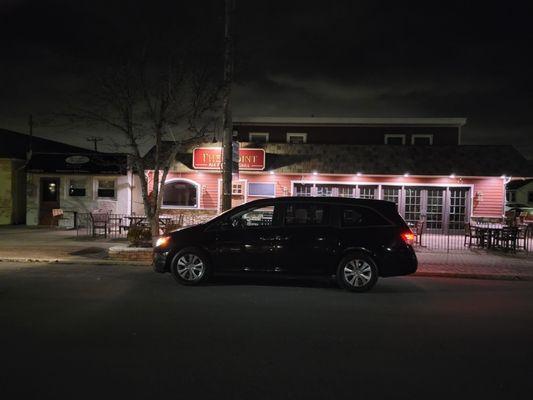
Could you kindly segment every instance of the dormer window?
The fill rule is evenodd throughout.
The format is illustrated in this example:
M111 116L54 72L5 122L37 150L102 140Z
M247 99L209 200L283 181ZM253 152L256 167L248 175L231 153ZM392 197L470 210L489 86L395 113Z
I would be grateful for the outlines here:
M303 144L307 142L307 133L287 133L287 143L294 144Z
M414 145L433 145L433 134L413 134L411 137L411 144Z
M249 133L249 142L258 143L267 143L269 140L269 133L267 132L252 132L254 133Z
M406 141L406 135L404 134L385 134L385 144L390 145L405 145Z

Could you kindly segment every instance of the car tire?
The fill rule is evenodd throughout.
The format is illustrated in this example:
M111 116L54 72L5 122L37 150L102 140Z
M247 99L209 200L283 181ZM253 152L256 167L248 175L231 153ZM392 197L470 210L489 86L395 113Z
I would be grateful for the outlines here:
M210 275L211 267L208 256L204 252L196 248L191 247L180 250L172 259L170 267L170 271L175 280L182 285L198 285L207 281Z
M370 290L376 283L378 279L378 270L375 262L370 256L362 253L351 253L342 258L338 266L336 276L339 287L355 292L364 292Z

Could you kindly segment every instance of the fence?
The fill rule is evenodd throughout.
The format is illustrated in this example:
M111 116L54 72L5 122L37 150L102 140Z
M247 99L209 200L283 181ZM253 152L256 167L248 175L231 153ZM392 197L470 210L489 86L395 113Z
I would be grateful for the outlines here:
M477 234L466 229L446 234L425 229L417 234L415 249L419 251L453 252L466 251L473 249L485 249L519 252L529 252L533 256L533 224L521 226L515 238L502 236L503 225L494 223L477 223L476 228L481 229ZM133 226L149 226L146 217L141 215L119 214L99 214L81 213L77 215L77 237L102 237L113 239L126 238L129 229ZM166 229L189 225L203 221L186 218L182 215L162 215L160 219L161 234Z
M476 249L481 249L508 252L529 252L533 250L533 225L527 225L516 227L515 231L509 229L498 224L478 224L471 228L467 224L462 233L456 232L448 234L424 231L416 237L415 249L419 251L444 251L449 252L466 251Z
M149 227L147 216L126 214L118 214L90 213L81 213L77 215L77 226L76 228L78 237L103 237L113 239L126 238L129 229L134 226ZM165 229L175 228L184 225L183 215L173 215L171 216L160 216L160 229L162 234Z

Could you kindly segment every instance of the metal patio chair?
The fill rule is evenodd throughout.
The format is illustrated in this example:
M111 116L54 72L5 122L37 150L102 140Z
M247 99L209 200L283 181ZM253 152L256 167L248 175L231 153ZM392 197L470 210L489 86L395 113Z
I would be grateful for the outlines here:
M91 212L90 214L92 225L92 236L95 237L97 233L97 230L104 230L104 237L107 238L108 229L110 229L110 213L104 212Z

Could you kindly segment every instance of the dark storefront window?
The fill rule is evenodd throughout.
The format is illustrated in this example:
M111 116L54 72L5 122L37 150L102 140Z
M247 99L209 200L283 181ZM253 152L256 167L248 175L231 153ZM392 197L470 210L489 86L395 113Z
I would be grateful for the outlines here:
M76 197L82 197L86 196L86 189L87 183L86 179L70 179L69 186L69 196Z
M198 189L196 185L192 183L185 181L172 181L165 184L163 190L163 205L166 206L193 207L197 207Z

